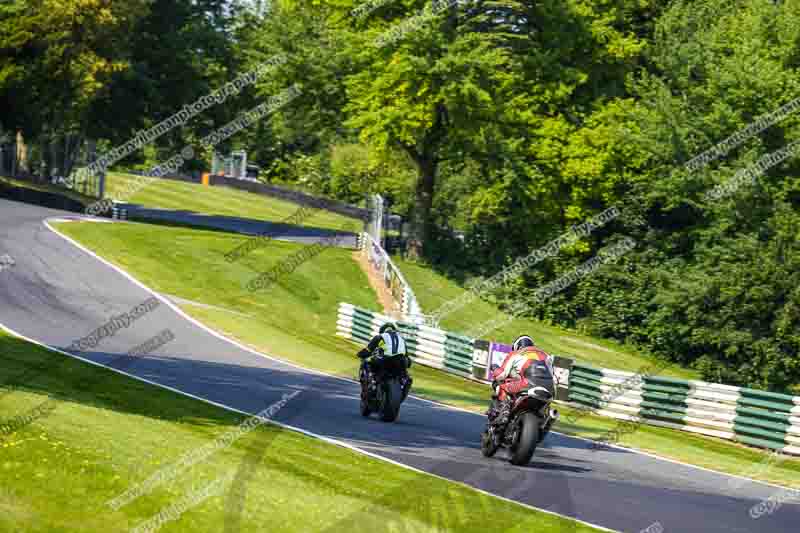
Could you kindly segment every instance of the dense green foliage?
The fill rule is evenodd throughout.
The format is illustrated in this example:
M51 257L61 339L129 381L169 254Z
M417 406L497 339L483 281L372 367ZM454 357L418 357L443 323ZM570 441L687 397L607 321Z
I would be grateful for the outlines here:
M0 94L14 103L0 112L0 126L7 131L21 127L30 138L60 129L115 144L265 59L284 53L288 61L249 92L213 108L158 143L158 151L192 140L249 106L296 83L303 92L287 106L231 140L265 169L262 177L357 203L365 193L381 192L414 223L408 251L462 281L492 273L613 204L622 216L533 268L489 298L502 302L528 294L626 235L639 242L635 251L530 310L530 316L635 344L698 369L704 378L780 391L800 382L799 163L792 156L726 197L711 201L705 193L770 153L800 139L800 113L792 113L751 134L705 165L690 171L685 163L800 95L800 2L756 0L458 0L450 3L419 0L281 0L261 16L241 9L238 2L131 0L116 2L39 0L6 3L0 11ZM452 237L453 229L464 232L464 242Z

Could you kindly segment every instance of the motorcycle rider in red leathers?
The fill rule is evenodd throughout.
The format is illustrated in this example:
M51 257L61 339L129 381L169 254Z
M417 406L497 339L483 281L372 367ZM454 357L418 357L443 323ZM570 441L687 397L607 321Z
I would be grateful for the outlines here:
M526 371L531 365L544 364L547 368L551 376L553 375L552 356L537 347L529 336L524 335L517 338L512 347L512 352L507 356L500 367L494 370L492 374L493 384L493 402L488 414L493 425L502 425L507 423L514 397L520 392L534 386L526 377Z

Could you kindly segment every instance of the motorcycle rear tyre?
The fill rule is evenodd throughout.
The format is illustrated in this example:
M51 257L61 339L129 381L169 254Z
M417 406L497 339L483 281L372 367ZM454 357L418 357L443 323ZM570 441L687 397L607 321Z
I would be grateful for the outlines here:
M533 413L527 412L522 414L519 423L521 427L518 430L519 434L515 437L515 446L512 448L510 460L511 464L519 466L528 464L532 457L539 441L539 430L541 422L539 418Z
M391 422L395 421L399 413L400 405L402 401L402 386L398 379L390 379L382 385L383 399L381 409L381 420L385 422Z

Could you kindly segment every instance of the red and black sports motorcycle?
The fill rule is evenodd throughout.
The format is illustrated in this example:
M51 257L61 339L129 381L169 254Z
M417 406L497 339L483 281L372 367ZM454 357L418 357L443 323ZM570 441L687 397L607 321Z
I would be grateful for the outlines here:
M557 418L559 412L550 406L555 394L553 377L543 363L529 366L530 375L525 375L532 387L518 393L514 398L508 421L503 425L494 423L490 416L485 430L481 435L481 449L484 456L492 457L501 446L510 450L510 462L515 465L523 465L529 462L537 446L544 438Z

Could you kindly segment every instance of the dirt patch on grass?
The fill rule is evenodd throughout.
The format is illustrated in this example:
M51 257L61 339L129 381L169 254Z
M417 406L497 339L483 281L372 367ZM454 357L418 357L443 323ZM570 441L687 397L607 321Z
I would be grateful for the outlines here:
M375 271L365 255L360 251L355 251L352 256L354 260L365 273L372 288L376 293L380 304L383 309L383 313L397 319L400 317L399 308L399 303L396 303L389 289L385 284L381 275Z

